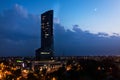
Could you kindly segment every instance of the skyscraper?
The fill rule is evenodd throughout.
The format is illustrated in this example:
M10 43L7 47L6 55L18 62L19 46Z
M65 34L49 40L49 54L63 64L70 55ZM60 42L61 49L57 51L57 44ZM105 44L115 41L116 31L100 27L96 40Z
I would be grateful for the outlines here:
M54 50L54 46L53 33L53 10L50 10L42 14L41 15L41 48L37 49L36 52L36 59L39 60L47 60L52 58L50 57L53 57Z

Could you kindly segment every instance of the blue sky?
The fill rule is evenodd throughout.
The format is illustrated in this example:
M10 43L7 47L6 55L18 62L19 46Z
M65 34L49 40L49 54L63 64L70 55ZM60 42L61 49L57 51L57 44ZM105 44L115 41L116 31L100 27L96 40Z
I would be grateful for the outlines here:
M61 24L67 27L64 28L69 29L67 28L71 29L74 24L80 25L80 28L84 30L88 30L93 33L101 32L105 32L110 34L115 33L119 33L120 35L120 21L120 1L118 0L34 0L36 1L32 0L1 0L0 10L1 11L5 9L11 8L13 5L18 4L25 8L27 11L27 12L32 14L39 15L43 12L50 9L53 9L55 14L54 13L54 17L58 18Z
M119 55L120 53L120 4L120 0L0 0L0 52L0 56L28 56L32 55L33 56L35 54L35 50L40 47L40 14L50 9L54 9L54 30L55 50L56 54L54 55L63 55L61 54L68 55Z

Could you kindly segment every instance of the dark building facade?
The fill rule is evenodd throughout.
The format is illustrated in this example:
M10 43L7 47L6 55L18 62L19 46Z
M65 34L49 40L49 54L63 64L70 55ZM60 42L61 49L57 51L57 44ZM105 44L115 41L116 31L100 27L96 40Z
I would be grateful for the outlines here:
M37 49L36 52L36 60L48 60L52 58L54 53L54 45L53 30L53 10L50 10L42 14L41 15L41 48Z

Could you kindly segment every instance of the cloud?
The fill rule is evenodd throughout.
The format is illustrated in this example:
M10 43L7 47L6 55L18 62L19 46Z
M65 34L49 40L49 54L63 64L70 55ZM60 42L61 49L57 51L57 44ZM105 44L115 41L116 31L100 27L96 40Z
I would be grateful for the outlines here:
M120 51L120 42L119 44L120 37L118 36L110 36L106 33L103 33L93 34L88 31L84 31L80 29L78 25L74 25L72 31L68 29L69 30L65 30L64 27L59 24L56 24L55 27L55 46L56 54L59 55L65 55L67 56L72 55L77 56L77 55L81 56L79 55L118 55Z
M24 56L27 55L33 55L35 48L36 47L38 46L38 48L40 43L39 40L40 42L39 36L41 35L37 35L41 33L39 32L40 26L40 21L39 17L31 14L28 14L26 10L21 6L17 4L16 3L12 9L10 9L3 11L4 12L0 14L0 41L1 39L0 44L2 44L0 47L1 48L0 51L2 52L0 52L2 56L9 55L7 56L18 55ZM29 47L30 46L32 47Z
M40 21L39 16L33 15L34 14L29 14L23 7L17 4L11 9L7 10L6 10L1 14L0 15L0 54L1 52L0 56L30 56L35 55L35 49L39 48L40 46ZM81 27L78 25L73 25L73 29L71 30L67 29L66 31L65 26L64 26L57 21L57 19L54 19L54 33L55 51L55 55L66 55L66 56L70 55L74 55L78 56L83 55L118 55L120 51L120 37L118 34L114 33L114 36L109 36L108 34L104 33L93 34L88 31L84 31L78 27Z
M54 17L56 18L54 18L54 23L60 24L60 22L59 18Z
M14 7L15 11L19 12L19 15L20 13L23 17L27 17L28 15L27 10L26 10L21 6L17 4L15 4Z

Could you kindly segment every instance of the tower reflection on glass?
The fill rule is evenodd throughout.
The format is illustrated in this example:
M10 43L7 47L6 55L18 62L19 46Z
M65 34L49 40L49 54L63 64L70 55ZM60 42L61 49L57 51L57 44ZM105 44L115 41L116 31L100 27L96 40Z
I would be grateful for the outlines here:
M44 12L46 13L41 14L41 48L37 49L36 52L36 60L48 60L52 58L53 56L54 48L53 44L54 46L53 33L53 10L49 10L49 11Z

